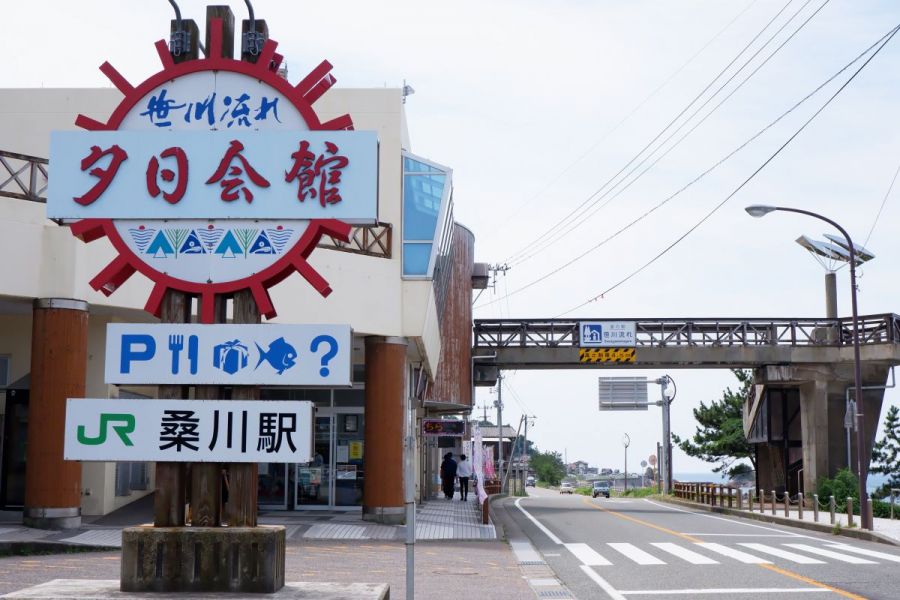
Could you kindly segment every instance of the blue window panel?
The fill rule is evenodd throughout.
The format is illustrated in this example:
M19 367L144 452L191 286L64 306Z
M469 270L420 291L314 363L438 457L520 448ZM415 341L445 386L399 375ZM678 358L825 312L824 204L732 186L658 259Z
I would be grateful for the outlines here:
M403 244L403 275L427 275L431 255L432 243L410 243L408 242Z
M442 197L447 178L443 175L405 175L403 235L404 240L433 240L440 211Z
M403 168L405 172L426 173L444 173L441 170L424 163L408 157L404 157Z

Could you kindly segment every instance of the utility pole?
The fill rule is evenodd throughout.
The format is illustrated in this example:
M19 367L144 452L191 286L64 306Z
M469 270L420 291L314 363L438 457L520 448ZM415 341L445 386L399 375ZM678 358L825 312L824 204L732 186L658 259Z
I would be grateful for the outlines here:
M497 410L498 444L498 454L497 471L498 475L501 479L501 486L503 485L502 472L503 474L503 431L502 410L503 406L502 401L502 383L503 377L501 373L498 377L498 398L495 403ZM501 487L501 493L505 492L502 487Z
M627 494L628 489L628 485L627 456L627 451L630 444L630 437L626 432L623 437L624 453L624 493Z

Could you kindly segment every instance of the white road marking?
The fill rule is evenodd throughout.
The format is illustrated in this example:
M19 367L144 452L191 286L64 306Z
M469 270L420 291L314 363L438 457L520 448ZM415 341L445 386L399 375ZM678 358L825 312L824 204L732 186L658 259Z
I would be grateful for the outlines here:
M703 595L740 593L751 594L794 593L800 593L831 592L831 590L824 588L710 588L708 589L688 589L666 590L625 590L619 591L620 594L627 595Z
M797 537L797 534L790 533L788 534L746 534L724 533L683 533L683 535L694 536L704 536L702 537L710 536L733 537Z
M546 527L542 524L520 505L523 498L518 498L515 503L515 506L535 525L556 544L562 544L562 541Z
M869 560L843 554L803 544L784 544L790 547L836 560L853 564L878 564Z
M680 558L692 564L720 564L716 560L692 551L673 543L652 543L651 545Z
M641 565L665 565L665 562L657 558L629 543L607 543L610 547L637 563Z
M771 564L770 561L760 558L730 547L715 543L699 542L695 544L700 547L735 559L746 564Z
M614 588L591 567L584 565L579 566L585 574L590 578L604 591L609 595L611 600L626 600L624 595L623 595Z
M862 555L900 563L900 556L856 547L845 544L834 543L827 546L834 548Z
M780 533L791 537L806 538L812 539L811 536L793 533L782 530L750 523L741 522L740 517L731 519L717 516L669 506L663 503L658 503L648 499L644 499L644 501L658 507L689 514L700 517L723 521L733 524L747 527L751 527Z
M613 564L594 550L586 543L568 543L563 545L583 564L589 566L607 566Z
M797 554L786 550L757 543L740 543L740 545L757 551L762 553L771 555L786 559L799 564L824 564L824 561Z

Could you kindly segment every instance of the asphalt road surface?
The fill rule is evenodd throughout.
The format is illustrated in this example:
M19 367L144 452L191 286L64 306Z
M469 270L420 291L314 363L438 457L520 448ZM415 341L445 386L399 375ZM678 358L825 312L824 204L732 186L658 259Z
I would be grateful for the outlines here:
M852 539L688 510L665 503L642 499L599 499L529 488L530 497L518 499L506 509L536 551L577 599L608 598L616 600L714 598L742 599L837 598L900 599L900 547Z

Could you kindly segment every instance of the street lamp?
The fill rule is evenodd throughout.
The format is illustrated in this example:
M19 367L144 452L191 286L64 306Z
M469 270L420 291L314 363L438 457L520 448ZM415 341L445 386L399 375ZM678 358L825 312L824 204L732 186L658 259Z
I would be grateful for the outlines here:
M850 236L844 228L830 219L814 212L793 208L762 205L752 205L745 208L746 212L754 217L761 217L773 211L789 212L806 215L823 221L834 227L844 236L849 254L853 335L856 412L856 428L858 452L858 472L861 522L864 528L871 529L871 515L869 509L866 490L867 468L864 449L864 405L862 393L860 355L855 267L857 261L855 248Z
M628 482L627 479L628 475L627 468L627 450L630 443L630 437L626 432L623 437L623 443L625 450L624 478L624 493L627 494L627 486Z

